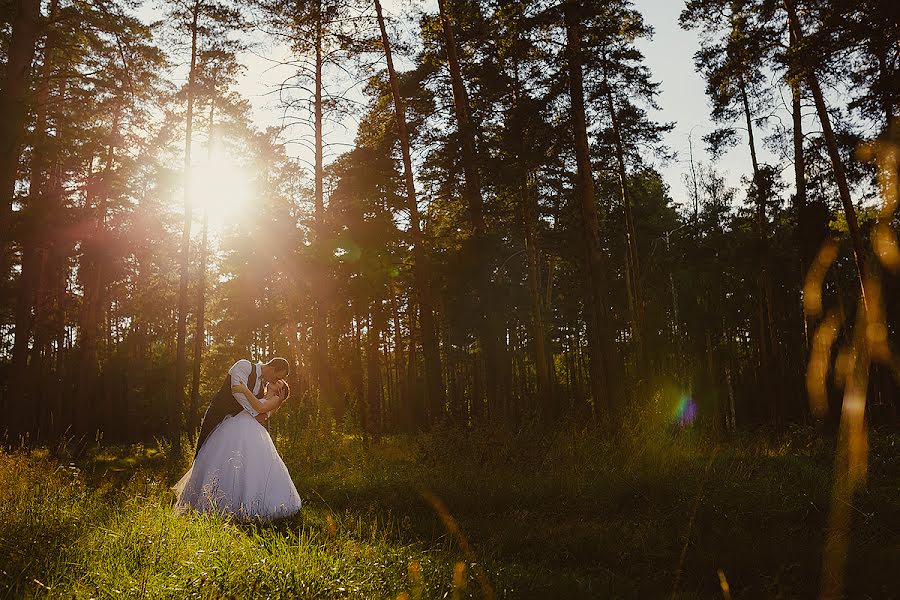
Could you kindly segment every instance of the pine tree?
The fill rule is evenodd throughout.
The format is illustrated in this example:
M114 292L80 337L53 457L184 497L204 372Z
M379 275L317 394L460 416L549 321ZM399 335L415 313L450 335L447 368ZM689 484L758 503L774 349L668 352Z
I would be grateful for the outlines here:
M40 26L40 0L18 0L14 5L11 23L12 33L7 53L5 69L0 94L0 114L4 115L0 127L0 231L12 231L12 205L15 200L15 191L19 167L21 147L27 115L27 98L31 73ZM8 276L11 250L8 238L0 247L0 281L5 282Z
M407 203L413 246L416 293L419 306L419 320L422 330L422 343L425 365L426 392L425 403L425 414L432 424L442 415L445 396L445 390L437 335L433 301L431 295L429 276L429 263L427 243L421 228L413 174L410 147L410 141L405 112L405 105L400 90L380 0L375 0L375 5L382 43L385 53L399 139L404 167Z
M193 215L192 192L192 158L194 107L198 74L198 58L205 44L219 43L242 26L242 18L239 12L225 4L214 0L180 0L168 6L167 21L176 34L187 34L190 39L190 58L187 84L184 90L186 104L184 158L184 217L180 250L178 316L174 375L171 402L170 435L178 447L180 442L184 401L184 382L186 370L186 349L191 230Z

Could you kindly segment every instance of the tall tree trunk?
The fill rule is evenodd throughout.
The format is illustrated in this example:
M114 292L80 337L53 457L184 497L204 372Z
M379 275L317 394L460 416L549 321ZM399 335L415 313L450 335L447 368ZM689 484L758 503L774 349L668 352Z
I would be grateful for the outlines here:
M459 62L453 24L453 15L448 11L447 0L439 0L438 4L453 93L455 114L457 119L464 179L464 196L469 213L478 257L488 255L484 209L479 170L477 164L475 135L469 112L469 101ZM479 336L484 355L486 377L485 388L487 405L491 406L500 401L504 391L502 372L504 367L501 363L500 338L498 327L500 316L491 308L490 299L497 296L492 293L491 260L479 260L476 266L476 282L478 297Z
M40 17L40 0L18 0L11 24L12 31L6 58L6 67L0 93L0 175L0 231L5 232L4 241L0 247L0 282L4 282L8 276L12 258L11 237L8 232L13 231L12 214L12 203L14 198L21 146L26 124L30 72L35 53Z
M29 342L36 327L46 329L47 324L37 322L38 303L46 276L47 259L53 239L48 230L48 225L51 221L51 197L47 188L48 179L47 156L47 129L51 74L53 67L54 41L51 36L52 31L48 25L45 32L44 54L34 106L35 119L28 204L22 212L24 216L20 225L20 238L22 250L22 259L15 313L15 330L8 395L13 398L21 398L26 391L27 380L44 381L28 370ZM15 433L22 434L34 431L38 400L32 397L13 417L13 421L18 423ZM49 14L52 19L58 13L58 0L52 0ZM36 339L32 353L35 357L42 351ZM5 278L6 269L0 275Z
M80 349L77 371L78 380L73 422L75 433L84 436L90 434L97 424L96 398L97 392L98 356L101 339L101 327L104 315L103 306L104 282L107 275L105 267L108 253L104 248L107 235L105 224L108 204L108 192L107 183L112 172L114 157L114 141L118 136L119 114L114 119L104 168L97 183L97 175L90 174L88 181L89 193L85 207L89 212L92 202L90 190L96 190L96 216L94 231L83 252L83 279L84 294L79 327Z
M425 404L419 400L417 356L417 313L414 293L409 293L407 304L407 315L409 326L409 340L406 375L407 404L403 408L403 413L408 431L425 423L427 414Z
M473 233L476 237L483 237L485 233L484 205L481 190L480 176L477 166L474 133L469 113L469 102L459 63L452 19L447 10L447 0L438 0L441 21L454 101L455 115L457 120L464 177L464 194L470 217Z
M805 223L803 223L807 201L805 169L804 140L803 136L801 83L797 77L791 77L790 84L792 95L792 131L793 137L795 190L794 207L798 230L802 231ZM813 319L804 312L804 334L805 350L809 349L811 342ZM805 293L803 289L806 269L806 258L801 247L800 260L800 286L801 294ZM789 43L792 48L798 44L794 30L789 26Z
M521 207L523 234L527 260L531 321L531 337L536 368L538 404L536 408L541 412L543 418L552 418L558 414L558 404L553 395L553 390L556 380L552 359L547 338L546 313L542 294L541 257L539 234L539 210L536 177L526 159L527 151L524 136L520 135L517 162L523 166L522 181L518 190L519 202ZM513 59L513 69L512 110L517 108L521 100L522 90L519 75L519 60Z
M55 379L50 372L53 335L64 325L57 318L55 307L58 278L65 275L60 263L61 244L58 233L61 216L62 185L59 179L59 169L49 164L47 142L48 107L50 99L50 80L53 67L55 41L48 25L46 36L44 56L35 103L35 138L33 149L29 195L34 204L31 208L33 218L28 237L32 250L38 253L38 271L34 293L34 339L29 379L39 383L35 387L35 396L30 403L33 412L35 439L39 440L41 433L46 432L49 424L49 401ZM58 0L51 0L48 14L51 24L58 15ZM25 249L23 237L23 254Z
M196 309L195 336L192 363L192 377L190 397L187 418L187 431L193 434L199 426L200 386L201 372L201 361L205 347L205 298L208 256L208 210L205 207L202 222L202 232L200 264L198 270L198 279L195 305Z
M200 263L198 271L195 329L191 389L187 420L187 431L192 435L199 426L199 416L198 411L201 368L201 361L205 345L205 292L207 275L208 249L208 234L209 208L204 205L203 210L201 250ZM207 160L211 162L213 154L215 105L215 89L210 104Z
M369 430L376 442L380 441L382 417L382 395L383 395L379 348L384 316L380 298L371 303L369 326L366 335L367 382L367 402Z
M420 324L422 332L422 342L425 365L427 419L432 423L442 416L444 403L444 388L433 304L429 279L430 268L425 236L421 230L411 160L410 143L405 114L405 106L400 93L398 81L392 58L390 42L386 30L380 0L374 0L383 45L388 69L404 166L410 227L414 244L413 252L414 260L414 276L420 311Z
M528 279L531 314L531 336L534 348L537 382L537 391L540 410L548 417L557 412L552 392L555 379L553 371L552 357L548 347L544 305L542 293L541 274L541 254L539 245L537 191L533 182L535 176L528 174L520 192L520 200L523 210L523 224L528 270Z
M805 79L814 99L818 116L822 127L827 149L833 169L851 241L863 305L867 307L867 300L865 292L865 258L863 242L844 167L832 127L831 121L821 88L814 69L806 66L805 73ZM794 5L793 0L783 0L788 16L790 24L797 42L802 45L804 38L802 28Z
M777 421L783 408L779 399L778 377L773 377L773 368L777 373L779 369L772 307L770 274L768 264L768 232L766 212L768 189L758 162L751 112L745 86L742 78L739 90L748 133L748 143L750 151L756 195L755 223L759 257L759 271L757 275L757 295L758 339L757 349L759 360L759 371L764 395L769 401L770 417L774 417Z
M580 28L575 2L568 0L565 5L565 16L568 70L577 167L577 189L580 203L581 225L586 245L587 281L588 293L584 303L588 319L588 349L590 361L590 386L595 410L599 409L603 418L609 418L613 410L617 409L618 395L611 375L617 371L618 361L612 346L613 337L608 314L608 289L606 267L608 259L602 247L599 218L592 171L586 125L582 67Z
M394 348L396 368L396 395L395 406L404 407L408 401L407 388L407 383L405 373L405 367L404 346L400 318L399 302L397 297L398 293L395 280L391 279L389 286L394 335Z
M897 78L896 69L892 72L889 62L892 56L896 56L900 49L900 40L894 40L881 38L878 50L878 59L880 77L885 81L890 81L892 77ZM891 127L894 120L894 101L891 91L891 86L887 85L881 85L882 90L880 96L881 104L881 108L884 114L884 128L882 133L883 137L891 134Z
M192 221L192 175L191 156L194 94L197 60L198 21L201 7L201 0L195 0L193 7L191 31L191 60L188 78L184 168L184 216L179 265L180 269L175 370L170 414L169 433L174 445L173 456L177 456L180 448L182 410L184 406L184 383L186 367L186 344L188 301L188 284L190 276L190 237Z
M365 376L363 363L362 332L363 307L357 300L351 302L353 317L351 325L354 336L354 349L352 363L352 375L351 379L355 396L355 403L358 411L364 436L369 436L369 414L367 410L365 391Z
M323 100L322 96L323 44L322 2L318 0L316 5L315 74L314 107L315 165L314 218L315 216L314 241L319 261L324 260L323 236L325 231L323 147ZM343 417L342 403L336 402L332 390L328 356L327 318L326 301L321 292L325 286L319 285L314 287L313 308L314 370L319 401L335 412L335 417L340 421ZM322 277L326 272L325 265L320 263Z
M633 329L636 341L639 371L646 367L644 352L644 305L641 282L640 268L632 203L628 189L624 150L617 114L609 83L605 80L605 96L611 120L616 151L617 171L626 227L626 249L628 266L629 288L631 297Z
M794 174L795 186L794 207L796 223L796 229L799 234L799 280L800 300L803 322L803 353L799 362L800 374L805 372L807 354L811 351L816 324L816 318L805 310L804 303L807 268L811 265L818 248L808 247L806 232L813 226L808 209L807 185L805 171L804 136L802 118L802 80L794 70L788 74L792 95L792 130L794 157ZM799 400L796 412L805 421L809 413L809 407L806 388L802 383L802 376L797 396ZM798 42L795 31L788 22L789 44L792 49L797 48Z

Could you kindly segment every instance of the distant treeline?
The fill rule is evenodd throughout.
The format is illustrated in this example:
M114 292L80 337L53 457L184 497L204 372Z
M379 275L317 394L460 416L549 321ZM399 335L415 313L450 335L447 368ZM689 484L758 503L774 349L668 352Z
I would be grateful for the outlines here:
M0 232L0 411L8 439L41 444L76 435L131 442L195 431L204 406L234 359L284 356L292 362L290 419L311 419L371 435L487 421L553 423L562 419L669 420L718 431L810 421L809 386L825 388L827 422L840 416L843 348L858 317L864 281L873 366L868 381L870 422L897 425L898 363L888 350L900 327L896 245L895 164L875 162L900 141L896 116L900 94L900 7L890 0L688 0L679 23L702 40L694 62L706 81L715 130L681 156L689 202L676 205L654 164L672 155L662 138L672 125L653 120L659 88L638 47L652 32L628 0L547 2L438 0L439 12L398 23L376 1L182 0L167 2L155 23L142 21L131 2L17 1L0 4ZM237 85L249 47L264 41L290 46L294 74L279 90L288 124L284 130L255 128ZM218 153L246 166L254 193L249 205L220 224L231 195L196 173ZM716 155L735 147L746 156L748 176L733 188L715 165L693 159L703 142ZM351 115L359 121L355 145L328 163L328 124ZM366 81L364 106L345 94L353 79ZM288 157L288 141L309 147L310 164ZM763 146L779 159L773 165L759 159ZM806 377L812 347L821 361ZM404 53L406 71L395 71L396 54Z

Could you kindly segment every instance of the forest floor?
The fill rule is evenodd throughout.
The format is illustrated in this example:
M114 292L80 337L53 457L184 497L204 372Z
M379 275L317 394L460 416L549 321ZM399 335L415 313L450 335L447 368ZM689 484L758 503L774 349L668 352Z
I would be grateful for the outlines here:
M0 598L41 597L240 597L464 598L469 597L722 598L723 577L733 598L817 598L827 517L830 504L834 446L808 430L777 439L746 438L715 444L689 432L666 431L611 440L594 428L568 427L553 432L455 431L383 439L377 446L355 437L302 432L276 440L305 503L301 515L275 524L236 524L214 516L173 516L171 486L188 466L187 452L173 460L167 446L97 447L77 462L41 451L0 453ZM854 499L846 581L850 598L900 598L900 435L880 434L871 437L867 483Z

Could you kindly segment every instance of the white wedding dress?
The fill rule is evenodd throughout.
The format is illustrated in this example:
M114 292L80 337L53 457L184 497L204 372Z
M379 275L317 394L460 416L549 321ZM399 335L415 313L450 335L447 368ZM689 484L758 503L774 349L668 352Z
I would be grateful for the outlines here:
M247 412L243 411L237 415L226 417L213 431L200 449L191 468L173 488L178 496L175 507L176 512L183 513L191 509L201 513L214 512L231 515L240 520L262 519L267 520L293 515L301 509L301 500L285 464L278 453L266 428Z

